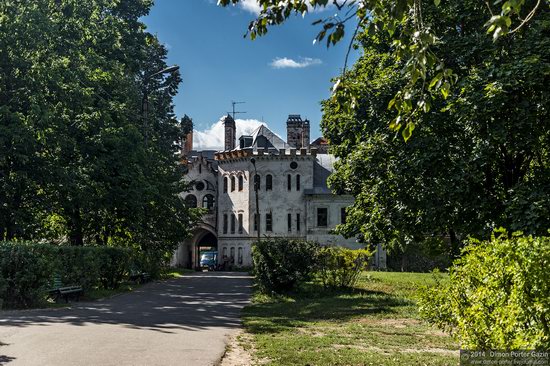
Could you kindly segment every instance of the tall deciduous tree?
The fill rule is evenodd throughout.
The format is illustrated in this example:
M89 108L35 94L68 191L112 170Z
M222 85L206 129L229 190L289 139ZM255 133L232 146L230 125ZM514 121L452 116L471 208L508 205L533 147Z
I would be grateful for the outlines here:
M462 240L468 236L487 238L493 229L501 226L538 235L545 234L550 226L550 127L549 112L550 100L547 87L550 83L550 12L545 11L519 31L496 42L486 38L481 28L486 16L483 6L476 1L454 2L446 8L426 6L424 17L434 24L442 35L438 52L445 55L445 63L460 73L456 91L445 100L437 97L426 111L415 116L422 125L413 138L406 143L386 127L393 117L386 107L404 81L401 77L402 61L393 52L387 39L365 33L360 38L365 53L346 75L355 95L356 108L350 111L339 107L344 103L350 103L349 94L336 92L335 97L324 102L323 133L330 141L333 153L340 158L330 182L336 190L353 194L356 200L346 225L339 229L346 235L362 233L368 241L403 247L412 243L447 234L450 238L452 254L457 254Z
M153 35L146 32L140 17L147 14L153 2L147 0L95 0L83 2L72 0L7 0L0 3L0 232L2 239L66 239L77 246L89 241L98 244L136 244L145 248L158 247L169 249L185 236L194 219L177 195L184 189L177 154L177 144L182 132L173 112L172 99L181 80L178 74L149 76L166 67L166 50ZM144 91L148 94L148 113L142 113Z

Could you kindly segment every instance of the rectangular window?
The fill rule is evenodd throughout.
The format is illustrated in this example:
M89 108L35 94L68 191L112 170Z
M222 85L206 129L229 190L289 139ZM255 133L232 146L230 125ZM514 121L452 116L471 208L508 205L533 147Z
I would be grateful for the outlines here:
M238 249L238 264L241 265L243 264L243 249L244 248L240 247Z
M289 175L291 174L287 175L287 190L290 191L291 189L292 181L291 183L292 178L291 180L291 175Z
M259 219L258 214L254 214L254 225L253 229L254 231L258 231L258 225Z
M341 220L341 224L345 224L346 223L347 215L346 208L344 207L341 208L340 216Z
M287 218L287 222L288 232L291 232L292 230L292 214L290 213L288 213Z
M271 190L272 190L272 183L273 185L272 181L273 181L272 175L268 174L266 177L266 191Z
M231 234L234 234L235 232L235 216L233 213L231 216Z
M296 178L296 190L299 191L300 191L301 180L301 176L299 175L297 175Z
M244 230L243 229L243 214L238 214L238 222L239 228L238 230L239 234L242 234Z
M296 229L299 233L301 229L300 227L301 223L300 215L299 212L296 216Z
M328 209L326 208L317 208L317 226L320 227L327 227L328 225Z
M267 213L266 216L266 231L271 232L273 231L272 224L272 213Z
M229 215L225 214L223 216L223 233L226 234L227 234L228 228L228 216Z

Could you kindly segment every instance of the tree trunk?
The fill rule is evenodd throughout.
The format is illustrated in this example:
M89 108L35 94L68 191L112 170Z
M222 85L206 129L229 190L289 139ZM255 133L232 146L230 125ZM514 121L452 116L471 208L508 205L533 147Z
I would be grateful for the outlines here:
M70 236L70 244L74 246L83 246L83 240L82 221L81 214L79 208L75 208L73 212L71 219Z

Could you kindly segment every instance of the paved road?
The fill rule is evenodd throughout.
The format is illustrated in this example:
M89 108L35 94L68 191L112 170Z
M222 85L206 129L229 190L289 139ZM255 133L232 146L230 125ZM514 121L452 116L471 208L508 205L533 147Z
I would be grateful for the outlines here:
M216 364L224 353L226 340L240 325L239 315L242 307L248 303L250 291L250 277L243 273L213 272L184 275L184 277L146 285L135 291L103 301L90 303L76 303L71 308L9 312L0 312L0 366L36 366L115 365L119 366L132 365L185 365L196 366Z

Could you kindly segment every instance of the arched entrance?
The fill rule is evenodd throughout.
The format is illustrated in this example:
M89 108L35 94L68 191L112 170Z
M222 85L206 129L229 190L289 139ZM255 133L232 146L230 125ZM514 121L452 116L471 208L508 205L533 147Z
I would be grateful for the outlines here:
M194 244L194 256L193 265L196 269L199 266L201 254L206 251L217 251L218 247L217 238L212 232L205 230L202 236L200 236Z
M201 251L212 250L218 250L218 241L215 232L212 228L206 226L202 226L195 229L192 236L181 243L174 256L171 262L171 265L190 269L194 269L199 267Z

